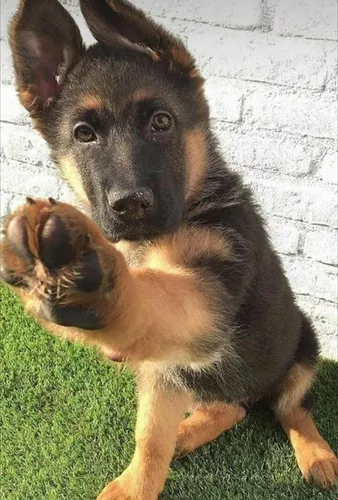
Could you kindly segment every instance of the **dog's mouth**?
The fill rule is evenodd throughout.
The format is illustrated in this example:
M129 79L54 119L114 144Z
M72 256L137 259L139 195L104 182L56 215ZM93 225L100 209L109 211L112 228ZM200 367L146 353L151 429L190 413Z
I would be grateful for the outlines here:
M182 219L182 215L180 211L173 210L168 213L159 213L147 219L137 219L125 221L112 217L106 213L99 213L92 209L92 216L103 232L107 239L115 243L122 240L133 241L146 241L153 240L161 236L175 231L180 224Z
M121 240L136 241L148 240L153 238L157 236L158 232L153 229L155 228L147 228L144 224L140 223L129 224L114 223L109 226L105 224L101 226L103 231L105 235L110 241L117 242Z
M140 241L151 240L163 234L167 233L170 229L167 224L163 223L159 225L147 223L141 220L130 222L122 222L114 220L104 219L93 217L99 225L105 236L109 240L115 243L121 240L134 241Z

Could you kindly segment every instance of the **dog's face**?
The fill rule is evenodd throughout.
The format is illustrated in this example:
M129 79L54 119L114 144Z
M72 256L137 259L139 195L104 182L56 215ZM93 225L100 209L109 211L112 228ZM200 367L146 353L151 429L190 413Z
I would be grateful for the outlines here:
M56 0L24 0L11 26L11 41L19 95L23 104L30 112L35 124L50 145L53 157L61 169L65 178L81 198L89 202L93 217L112 241L123 239L136 240L150 239L176 229L182 220L187 204L193 197L205 172L207 152L208 109L202 90L203 81L197 71L192 57L181 43L127 2L110 0L84 0L80 2L85 19L98 43L86 50L74 21Z

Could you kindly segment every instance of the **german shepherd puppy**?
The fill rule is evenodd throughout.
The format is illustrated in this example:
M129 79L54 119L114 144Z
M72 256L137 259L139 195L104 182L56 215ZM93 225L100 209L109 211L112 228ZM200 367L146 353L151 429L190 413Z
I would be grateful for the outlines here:
M125 472L102 491L99 500L155 500L163 489L172 457L184 455L211 441L243 419L248 408L263 402L272 408L290 440L303 476L324 489L335 484L338 474L338 459L319 433L308 410L318 356L318 342L309 320L298 308L278 258L270 244L261 217L249 191L236 173L227 170L210 127L208 104L203 92L203 79L183 43L124 0L84 0L80 2L83 15L97 43L86 50L74 20L56 0L23 0L9 28L19 97L49 145L52 156L66 180L89 209L93 220L61 201L31 199L7 218L2 246L2 279L17 289L27 307L50 331L67 339L93 344L110 360L127 363L137 374L139 399L135 455ZM184 420L187 410L192 414Z

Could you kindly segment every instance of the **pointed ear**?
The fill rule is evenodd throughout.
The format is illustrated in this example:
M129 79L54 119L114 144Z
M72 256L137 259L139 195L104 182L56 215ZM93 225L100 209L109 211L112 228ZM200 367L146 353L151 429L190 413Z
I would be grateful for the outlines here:
M182 41L169 33L161 26L156 23L143 12L132 5L129 1L123 0L80 0L81 9L88 26L96 40L112 46L119 45L125 41L129 47L133 44L135 49L142 47L147 48L155 60L159 59L167 63L171 69L177 70L185 73L193 78L198 78L203 81L199 74L193 57L187 50Z
M51 103L58 94L62 83L67 73L84 49L80 33L73 19L61 5L55 0L21 0L19 8L11 22L9 30L10 42L13 58L18 93L22 103L33 117Z

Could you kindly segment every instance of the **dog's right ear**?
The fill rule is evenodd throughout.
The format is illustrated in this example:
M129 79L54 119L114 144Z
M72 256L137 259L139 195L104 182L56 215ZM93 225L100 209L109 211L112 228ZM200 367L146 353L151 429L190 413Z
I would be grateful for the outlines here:
M204 80L197 69L194 57L188 51L181 40L170 33L160 25L155 22L140 9L131 4L128 0L80 0L80 6L84 17L91 32L96 40L109 46L126 46L135 50L145 50L156 61L162 61L170 71L177 70L185 74L195 81L198 86L202 85Z
M18 93L21 101L34 119L57 97L63 81L69 70L84 51L84 47L79 30L72 18L57 0L21 0L18 10L10 24L9 33Z

